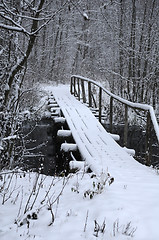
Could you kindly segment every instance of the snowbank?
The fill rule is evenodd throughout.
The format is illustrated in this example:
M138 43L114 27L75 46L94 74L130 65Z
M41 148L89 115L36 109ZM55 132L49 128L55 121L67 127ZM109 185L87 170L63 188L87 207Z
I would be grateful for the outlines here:
M66 238L69 240L99 240L105 239L114 240L159 240L159 232L158 230L159 220L158 216L159 210L158 200L159 196L159 177L152 169L146 168L146 172L136 179L136 171L133 172L134 178L130 177L128 172L120 172L122 178L118 181L115 180L109 187L109 179L104 175L98 178L93 174L87 174L83 172L65 177L48 177L34 173L27 173L21 172L13 174L5 172L4 174L0 173L0 239L4 240L8 239L15 240L35 239L40 240L62 240Z

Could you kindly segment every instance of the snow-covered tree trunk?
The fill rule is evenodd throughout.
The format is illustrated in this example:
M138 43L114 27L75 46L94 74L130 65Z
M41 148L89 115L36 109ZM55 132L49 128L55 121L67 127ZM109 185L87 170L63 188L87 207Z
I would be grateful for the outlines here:
M0 53L4 58L4 62L2 66L3 73L0 78L2 89L1 87L0 110L1 125L0 128L0 150L1 158L0 167L8 165L12 165L14 157L14 142L12 136L17 136L19 122L18 121L19 105L21 98L21 90L27 65L28 60L31 53L37 37L40 30L50 22L54 18L58 11L56 12L53 10L49 12L45 12L44 5L46 1L45 0L33 1L31 3L21 0L15 3L3 1L0 6L0 18L2 19L2 23L0 25L4 39L1 41L1 45L2 49ZM8 41L9 49L7 54L5 54L7 47L5 47L6 42L5 37L7 37ZM24 36L25 36L24 44L21 43Z

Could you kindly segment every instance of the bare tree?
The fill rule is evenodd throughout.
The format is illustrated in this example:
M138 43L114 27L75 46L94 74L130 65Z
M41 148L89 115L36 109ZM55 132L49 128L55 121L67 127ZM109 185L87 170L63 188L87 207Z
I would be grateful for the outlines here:
M61 6L57 9L51 9L47 10L50 3L46 0L33 1L29 2L23 0L15 1L8 1L2 0L0 6L0 20L1 18L0 28L2 29L1 34L0 48L1 60L1 69L2 73L0 77L1 88L0 91L1 96L0 103L0 114L1 122L0 131L1 161L2 161L0 165L3 166L9 162L11 166L13 161L14 147L14 143L13 139L17 138L18 126L18 119L19 105L21 97L21 91L23 84L25 74L27 67L27 63L30 56L37 37L39 36L41 29L42 29L51 22L52 22L55 17L64 7L67 3L67 1L61 4Z

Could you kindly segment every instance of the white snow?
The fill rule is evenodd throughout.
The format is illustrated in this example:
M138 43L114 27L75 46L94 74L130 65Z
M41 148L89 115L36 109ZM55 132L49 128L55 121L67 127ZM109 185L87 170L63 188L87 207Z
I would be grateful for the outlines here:
M59 105L56 103L50 103L49 106L51 108L59 108Z
M3 148L0 144L0 151L4 149Z
M15 135L11 135L13 136L9 136L1 139L3 140L1 141L7 141L14 140L19 136Z
M83 12L83 16L87 21L89 18L86 12Z
M83 170L84 172L85 166L85 162L83 161L70 161L69 164L70 169L74 169Z
M115 141L119 141L120 140L120 136L116 134L109 133L109 134Z
M24 30L22 28L18 27L14 27L9 25L3 24L0 23L0 27L3 28L13 31L21 32Z
M51 106L50 110L51 112L55 112L55 113L59 114L60 110L59 106L58 108L52 108Z
M126 152L132 156L135 156L135 150L133 149L129 149L125 147L122 148L126 151Z
M153 170L146 167L139 177L133 170L133 177L127 172L120 170L121 178L115 179L113 183L109 186L109 179L104 175L97 177L81 172L63 178L53 177L48 177L31 173L8 174L2 174L0 182L0 240L6 240L8 239L15 240L35 239L40 240L61 240L65 239L70 240L103 240L107 239L112 240L159 240L159 232L158 228L159 222L159 206L158 202L159 194L159 178ZM105 220L106 225L103 234L100 230L97 237L93 236L98 232L95 232L95 219L101 229ZM33 219L33 213L37 213L37 219ZM52 212L55 220L52 223ZM134 168L130 163L130 169ZM26 208L26 214L23 213ZM132 236L126 236L132 233Z
M51 104L56 104L56 101L53 99L49 98L48 104L50 105Z

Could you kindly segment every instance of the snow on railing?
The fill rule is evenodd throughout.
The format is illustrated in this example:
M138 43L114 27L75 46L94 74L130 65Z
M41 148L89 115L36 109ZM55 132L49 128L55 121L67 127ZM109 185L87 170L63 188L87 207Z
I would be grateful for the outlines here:
M101 123L102 115L102 92L104 92L108 95L110 96L110 132L112 132L113 116L113 101L114 99L126 106L125 107L125 116L124 137L124 143L125 147L127 145L128 129L128 107L137 110L145 111L147 112L147 116L146 137L146 155L147 153L146 160L148 166L150 164L151 146L150 147L151 139L151 129L153 125L153 127L159 144L159 128L153 107L147 104L135 103L122 98L114 94L105 88L99 83L91 79L87 78L77 75L72 75L71 78L70 92L75 95L80 101L82 97L83 102L86 103L87 101L85 82L87 82L88 86L87 88L88 90L88 103L89 107L92 107L94 101L94 106L97 107L97 103L96 103L92 92L91 85L96 85L99 89L99 104L98 102L99 111L98 118Z

